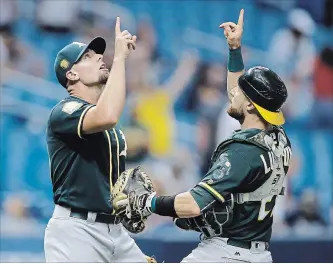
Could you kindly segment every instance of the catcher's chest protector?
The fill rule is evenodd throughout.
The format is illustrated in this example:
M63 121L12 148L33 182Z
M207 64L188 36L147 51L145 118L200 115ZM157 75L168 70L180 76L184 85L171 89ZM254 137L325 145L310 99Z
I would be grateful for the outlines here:
M192 229L201 232L207 237L218 236L222 234L222 227L227 228L233 225L233 215L234 203L241 204L245 202L260 201L268 200L277 195L283 195L284 191L284 181L289 164L291 153L291 149L289 143L283 130L275 127L273 132L269 133L261 131L257 133L249 133L245 130L234 134L233 136L220 144L215 151L212 156L210 168L218 161L229 144L238 143L251 145L256 149L260 148L259 153L264 153L257 157L260 161L261 166L264 166L261 171L267 176L256 180L256 186L258 186L254 191L246 193L235 193L231 195L225 203L216 203L211 207L204 210L200 216L195 218L190 218L187 220L177 220L176 224L187 229ZM260 217L266 212L259 212L258 222ZM266 162L264 156L269 158L270 161ZM251 157L252 153L247 153Z

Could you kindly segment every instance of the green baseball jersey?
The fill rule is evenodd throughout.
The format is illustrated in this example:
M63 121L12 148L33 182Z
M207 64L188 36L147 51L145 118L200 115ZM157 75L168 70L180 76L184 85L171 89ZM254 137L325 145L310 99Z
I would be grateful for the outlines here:
M70 96L56 105L53 109L49 117L47 128L47 142L50 165L50 170L54 196L54 202L60 205L73 208L83 209L96 212L112 213L113 209L110 200L112 191L112 187L120 173L125 170L126 149L127 150L125 137L121 130L117 128L87 135L83 135L82 126L83 120L85 115L89 109L95 106L75 97Z
M291 156L291 145L283 129L275 126L272 131L264 132L257 129L249 129L236 132L231 138L220 144L213 155L209 171L201 182L189 191L192 195L200 207L202 211L214 209L217 212L223 208L231 194L233 194L233 209L228 215L228 221L224 223L221 236L240 240L253 241L262 241L269 242L271 237L273 217L273 209L278 195L284 191L283 182L288 170ZM210 226L214 227L213 220ZM217 218L222 216L216 214Z

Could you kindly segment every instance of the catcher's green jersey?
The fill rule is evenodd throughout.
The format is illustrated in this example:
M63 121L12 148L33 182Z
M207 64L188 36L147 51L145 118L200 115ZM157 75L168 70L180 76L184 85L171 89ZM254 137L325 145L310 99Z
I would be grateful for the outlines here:
M234 196L234 206L228 221L223 227L221 236L240 240L253 241L269 241L271 237L273 217L273 210L277 197L284 190L283 185L284 178L288 170L291 156L291 148L290 143L283 129L275 126L272 131L264 132L257 129L251 129L235 132L231 138L220 144L213 155L210 168L208 172L202 181L190 191L203 212L208 208L214 208L218 211L222 204L226 202L228 196L232 193ZM242 197L246 201L240 201Z
M47 141L50 164L51 179L53 184L54 200L55 203L67 207L83 209L95 212L113 213L112 206L110 202L110 195L112 191L112 184L125 169L126 150L127 150L125 137L121 130L117 128L110 130L88 135L83 135L82 128L83 119L88 110L94 106L78 98L70 96L56 105L53 109L49 117L47 128Z

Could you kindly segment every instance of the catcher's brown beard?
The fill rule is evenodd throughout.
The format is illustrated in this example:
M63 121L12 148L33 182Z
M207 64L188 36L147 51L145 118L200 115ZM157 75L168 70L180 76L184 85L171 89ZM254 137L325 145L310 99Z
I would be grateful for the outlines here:
M243 123L245 117L243 112L241 111L239 111L234 108L233 108L230 106L227 111L227 112L229 115L230 116L235 119L239 121L241 123Z

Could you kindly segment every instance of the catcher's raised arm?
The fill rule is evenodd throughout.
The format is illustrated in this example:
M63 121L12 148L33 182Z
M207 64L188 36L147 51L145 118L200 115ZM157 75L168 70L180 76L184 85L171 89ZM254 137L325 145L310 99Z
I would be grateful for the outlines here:
M233 96L231 91L238 86L238 80L241 75L245 72L244 65L241 53L241 41L243 33L244 15L244 11L245 10L241 9L237 23L231 22L227 22L223 23L218 27L224 29L224 35L227 41L229 49L228 67L227 84L227 88L229 99L231 100Z

